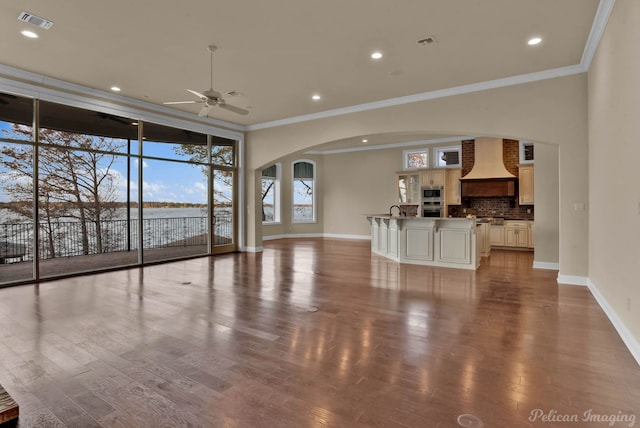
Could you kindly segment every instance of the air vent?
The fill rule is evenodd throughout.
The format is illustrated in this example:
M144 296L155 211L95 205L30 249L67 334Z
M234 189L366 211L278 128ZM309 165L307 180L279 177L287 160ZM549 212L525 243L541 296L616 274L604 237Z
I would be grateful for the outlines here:
M424 38L417 41L418 44L423 46L426 45L434 43L438 42L437 41L435 37L436 36L428 36Z
M18 20L24 22L37 26L44 29L49 29L53 26L53 22L32 14L27 12L22 11L18 16Z

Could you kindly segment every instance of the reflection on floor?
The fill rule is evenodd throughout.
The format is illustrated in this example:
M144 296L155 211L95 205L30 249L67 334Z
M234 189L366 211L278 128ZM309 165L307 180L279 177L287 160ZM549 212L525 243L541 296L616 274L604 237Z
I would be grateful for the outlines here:
M237 253L17 287L0 289L0 382L20 405L20 426L110 426L370 427L453 427L476 416L486 427L559 426L542 420L540 412L582 418L584 414L640 418L640 369L587 288L556 284L556 271L532 269L532 252L494 251L476 272L398 264L370 253L368 241L291 239L266 242L263 254ZM581 420L560 426L601 427L607 423Z

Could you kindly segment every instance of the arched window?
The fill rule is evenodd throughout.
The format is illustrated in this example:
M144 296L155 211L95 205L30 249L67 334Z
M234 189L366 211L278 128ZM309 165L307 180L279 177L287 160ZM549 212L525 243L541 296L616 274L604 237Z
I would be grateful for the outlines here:
M262 186L262 220L263 224L278 223L280 222L280 194L281 172L281 165L278 163L270 166L262 170L262 178L261 182Z
M315 172L315 162L308 160L301 160L293 163L293 183L292 188L293 212L292 221L295 223L307 223L316 221Z

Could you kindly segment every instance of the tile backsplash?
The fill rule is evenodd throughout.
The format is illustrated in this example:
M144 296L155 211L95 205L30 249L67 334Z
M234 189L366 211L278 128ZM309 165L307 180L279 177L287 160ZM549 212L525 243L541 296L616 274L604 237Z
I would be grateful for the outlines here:
M519 206L516 199L505 197L487 197L485 198L471 198L461 206L456 206L450 205L448 208L449 215L453 217L464 217L470 214L480 217L503 217L509 219L517 219L534 220L534 206Z

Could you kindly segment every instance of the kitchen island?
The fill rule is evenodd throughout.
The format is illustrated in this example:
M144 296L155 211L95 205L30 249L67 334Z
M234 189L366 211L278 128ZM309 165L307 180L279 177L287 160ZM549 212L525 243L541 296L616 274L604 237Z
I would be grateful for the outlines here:
M371 248L372 252L401 263L414 264L476 270L480 264L482 243L476 230L478 226L476 219L458 218L429 218L368 214L366 215L371 227Z

